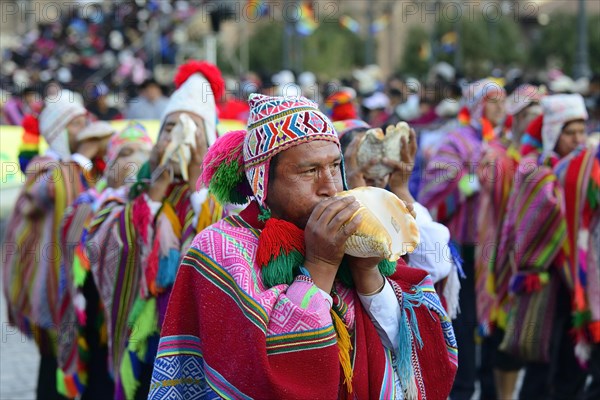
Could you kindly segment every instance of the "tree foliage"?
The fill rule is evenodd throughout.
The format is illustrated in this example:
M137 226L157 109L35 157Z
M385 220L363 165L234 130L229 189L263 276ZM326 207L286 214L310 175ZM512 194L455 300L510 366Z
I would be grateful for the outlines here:
M562 69L568 74L572 74L576 59L578 40L578 33L577 16L567 14L555 13L550 15L550 22L545 26L539 27L533 39L531 51L531 65L539 68L543 68L547 67L549 63L553 64ZM592 15L588 17L587 25L588 29L588 49L590 66L593 72L600 73L600 60L597 56L600 52L600 15Z

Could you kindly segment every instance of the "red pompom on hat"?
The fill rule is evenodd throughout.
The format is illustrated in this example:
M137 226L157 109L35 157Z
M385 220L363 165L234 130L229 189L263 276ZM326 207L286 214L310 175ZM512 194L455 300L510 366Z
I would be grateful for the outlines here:
M196 73L202 74L209 82L214 95L216 99L220 99L223 95L225 91L225 83L219 69L214 65L205 61L192 60L180 66L174 78L176 89L179 89L187 80L191 76Z

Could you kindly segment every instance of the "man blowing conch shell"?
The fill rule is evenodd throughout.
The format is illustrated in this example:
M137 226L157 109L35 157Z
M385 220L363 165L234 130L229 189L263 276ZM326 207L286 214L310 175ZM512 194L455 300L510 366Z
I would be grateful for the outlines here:
M451 324L426 273L406 266L401 258L392 262L393 257L358 258L344 254L346 241L361 228L361 215L353 216L361 206L354 196L335 196L346 188L339 141L330 121L318 109L316 104L304 98L269 97L255 94L250 97L249 130L232 132L218 139L204 158L201 182L224 203L250 203L239 215L225 218L198 233L180 267L169 302L155 364L149 399L160 399L170 396L202 398L313 399L353 398L361 399L384 398L389 399L447 399L456 369L457 352Z

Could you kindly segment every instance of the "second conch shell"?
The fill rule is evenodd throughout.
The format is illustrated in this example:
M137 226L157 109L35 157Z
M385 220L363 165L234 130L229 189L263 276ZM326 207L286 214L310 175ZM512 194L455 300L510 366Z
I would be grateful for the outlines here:
M171 141L167 146L160 162L160 166L164 166L172 159L178 162L180 167L182 177L186 182L188 179L188 166L191 160L191 153L196 147L196 140L195 133L197 129L197 125L189 115L182 113L179 117L179 121L173 128L171 132Z
M419 243L420 236L416 221L407 208L405 203L394 194L384 189L373 187L363 187L342 192L335 196L354 196L361 205L352 218L360 214L362 218L357 231L345 243L345 253L356 257L366 258L371 257L381 257L391 261L396 261L404 254L413 252Z
M400 122L395 125L389 125L386 129L385 135L381 128L368 129L359 146L357 156L357 160L359 167L363 167L369 164L373 160L377 161L375 164L367 168L366 176L373 179L382 178L390 174L393 170L382 162L384 158L396 161L400 161L401 138L405 137L408 141L410 130L409 125L405 122Z

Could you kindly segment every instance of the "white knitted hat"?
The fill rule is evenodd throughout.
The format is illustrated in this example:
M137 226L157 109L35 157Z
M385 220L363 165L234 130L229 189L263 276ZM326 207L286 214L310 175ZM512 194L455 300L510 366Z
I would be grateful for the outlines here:
M63 90L63 94L55 100L46 102L44 108L38 117L40 133L44 138L52 150L59 155L62 160L66 160L70 159L71 151L69 147L69 138L66 129L67 125L75 118L79 116L86 115L87 111L83 106L70 95L70 92Z

